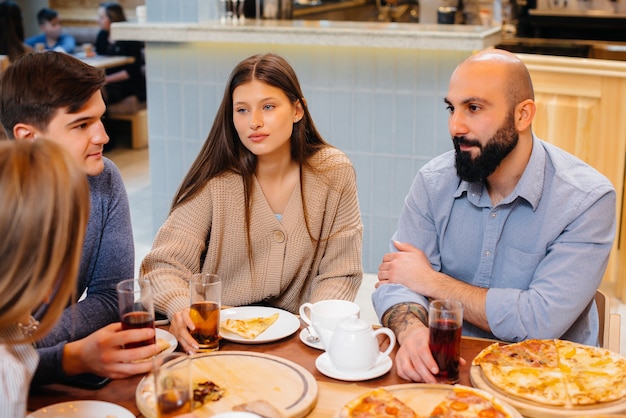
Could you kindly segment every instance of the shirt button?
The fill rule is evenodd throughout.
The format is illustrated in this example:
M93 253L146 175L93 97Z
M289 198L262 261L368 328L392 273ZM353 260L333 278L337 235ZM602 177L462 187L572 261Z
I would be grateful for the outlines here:
M276 230L274 233L274 237L275 241L280 243L284 242L285 238L285 236L283 232L279 230Z
M492 253L488 250L487 249L484 253L485 258L486 257L489 257L491 254Z
M496 212L492 212L490 215L491 218L495 218L497 217L497 213Z

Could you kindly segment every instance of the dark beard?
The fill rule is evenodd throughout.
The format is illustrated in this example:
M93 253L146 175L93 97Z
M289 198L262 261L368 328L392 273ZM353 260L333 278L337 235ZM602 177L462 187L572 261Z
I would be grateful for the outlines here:
M456 152L456 160L455 164L457 171L457 175L463 180L469 182L476 182L483 181L495 171L505 157L516 147L519 137L518 133L515 128L514 121L512 117L501 127L487 143L483 148L479 142L462 137L454 137L452 138ZM460 152L460 143L476 146L480 147L480 154L472 160L471 152Z

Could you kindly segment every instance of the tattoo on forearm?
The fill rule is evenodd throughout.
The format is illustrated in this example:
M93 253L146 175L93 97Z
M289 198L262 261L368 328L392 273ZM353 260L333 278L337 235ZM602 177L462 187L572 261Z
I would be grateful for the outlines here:
M397 334L405 330L410 326L418 321L425 326L428 326L428 315L426 309L421 305L416 303L409 302L395 305L386 311L382 318L382 325L389 328Z

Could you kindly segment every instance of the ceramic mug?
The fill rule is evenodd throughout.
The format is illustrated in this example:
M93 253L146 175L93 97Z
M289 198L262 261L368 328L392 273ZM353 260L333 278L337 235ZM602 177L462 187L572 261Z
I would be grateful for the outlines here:
M325 300L314 303L305 303L300 306L299 311L300 317L307 325L312 326L320 337L326 351L330 344L333 332L339 323L344 320L351 317L358 318L360 315L360 306L352 301L332 299L330 300Z

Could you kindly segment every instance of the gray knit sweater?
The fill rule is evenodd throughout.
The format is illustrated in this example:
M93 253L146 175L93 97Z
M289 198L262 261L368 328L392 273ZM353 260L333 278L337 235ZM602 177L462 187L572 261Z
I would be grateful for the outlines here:
M83 338L108 324L119 321L116 286L119 281L134 277L134 246L128 200L127 194L119 171L112 161L104 158L104 171L97 176L89 177L91 206L88 226L83 246L77 288L77 297L87 290L86 298L66 308L56 326L44 339L37 342L37 350L40 356L40 363L33 380L33 385L40 385L62 380L64 376L62 369L62 355L65 343ZM41 315L43 307L34 316Z

